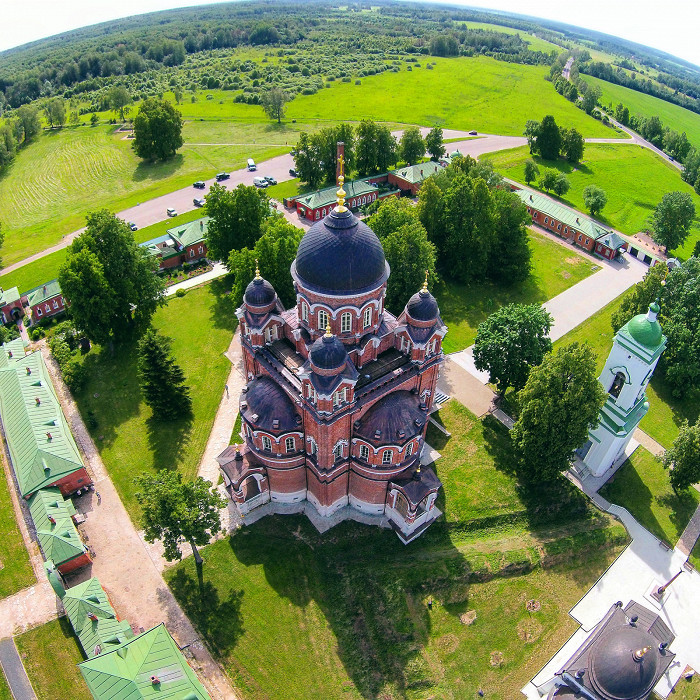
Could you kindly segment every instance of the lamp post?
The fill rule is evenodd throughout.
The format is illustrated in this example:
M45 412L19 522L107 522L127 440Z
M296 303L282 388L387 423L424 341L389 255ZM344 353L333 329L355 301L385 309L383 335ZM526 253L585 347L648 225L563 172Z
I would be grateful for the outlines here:
M652 595L652 597L659 601L660 601L668 588L683 572L682 568L677 574L672 577L669 581L662 585L658 587Z

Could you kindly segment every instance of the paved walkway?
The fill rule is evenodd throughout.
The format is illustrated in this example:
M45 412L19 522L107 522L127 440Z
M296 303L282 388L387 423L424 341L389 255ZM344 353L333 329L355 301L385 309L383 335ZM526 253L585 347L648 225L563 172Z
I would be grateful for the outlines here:
M0 642L0 665L10 688L14 700L36 700L36 696L17 650L13 639L5 639Z
M700 536L700 505L699 505L688 524L681 535L676 546L678 550L685 553L686 556L689 556Z
M638 427L633 436L633 438L646 449L654 455L657 456L661 456L665 452L665 448L639 428Z
M188 659L212 697L218 700L237 698L221 669L200 640L194 628L177 603L143 544L108 474L97 449L84 424L76 405L62 380L45 343L41 343L41 349L65 415L83 455L88 469L95 483L95 491L74 499L77 510L87 515L87 520L79 528L96 554L93 564L69 579L69 586L97 575L108 594L119 616L127 619L134 627L147 629L164 621L179 647L187 647ZM102 497L97 499L96 492Z

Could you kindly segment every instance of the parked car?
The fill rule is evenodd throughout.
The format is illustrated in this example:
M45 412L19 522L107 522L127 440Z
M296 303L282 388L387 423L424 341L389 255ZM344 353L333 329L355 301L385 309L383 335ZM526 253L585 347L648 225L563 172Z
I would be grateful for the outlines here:
M267 175L263 177L267 182L270 185L276 185L277 183L277 181L274 177Z
M289 170L289 174L293 177L298 177L298 173L294 168L290 168Z
M225 172L221 172L216 175L215 178L218 181L222 181L226 180L230 178L229 174Z
M197 181L193 183L193 187L199 189L205 189L205 185L206 186L204 181Z
M131 231L136 231L138 230L138 226L133 222L128 222L128 225Z
M263 177L256 177L254 178L253 179L253 183L256 187L261 188L266 188L268 185L268 181Z
M203 207L205 204L205 199L203 198L195 198L194 197L193 202L196 207Z
M477 135L477 131L475 130L473 130L469 132L469 136L470 135L474 136Z
M173 208L168 208L166 212L168 217L174 217L178 215L176 210Z
M256 171L257 167L253 159L250 157L247 161L247 169L250 171Z

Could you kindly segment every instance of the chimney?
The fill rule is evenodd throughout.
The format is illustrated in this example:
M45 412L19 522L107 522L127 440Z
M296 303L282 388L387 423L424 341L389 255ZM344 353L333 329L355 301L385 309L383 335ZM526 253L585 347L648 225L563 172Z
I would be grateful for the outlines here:
M31 375L31 368L27 366L25 369L26 369L26 373L27 375Z
M98 617L93 613L92 612L87 615L90 620L95 622L98 621Z
M41 402L40 398L39 397L35 397L36 407L40 406Z
M203 228L203 220L200 220L200 229L202 232Z
M43 287L43 293L46 294L47 292L47 288L45 284Z
M336 169L336 183L338 182L338 178L340 175L341 170L340 169L341 155L344 162L344 142L337 142L337 148Z
M49 432L46 433L47 439L49 441L53 440L52 439L52 434Z
M50 515L48 515L48 519L51 524L55 524L56 522L54 517Z
M153 686L159 686L161 682L159 678L156 676L151 676L151 679L150 679Z
M8 357L11 358L13 357L12 351L8 351Z

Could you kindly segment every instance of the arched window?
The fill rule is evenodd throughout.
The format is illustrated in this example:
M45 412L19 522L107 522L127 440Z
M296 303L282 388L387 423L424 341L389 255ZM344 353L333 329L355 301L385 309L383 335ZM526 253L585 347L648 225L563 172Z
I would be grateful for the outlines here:
M363 312L363 327L366 328L371 326L372 320L372 309L369 305Z
M312 455L316 455L317 453L317 445L314 439L310 437L310 454Z
M326 215L326 211L325 207L322 211L322 216L325 217Z
M333 449L334 458L337 460L342 459L343 455L343 448L342 443L338 442Z
M329 324L329 317L328 313L324 310L319 310L318 315L318 329L324 332Z
M301 311L302 319L303 321L308 322L309 315L309 311L308 306L303 300L301 303Z
M384 450L382 453L382 464L391 464L392 462L392 451L390 450Z
M263 450L270 452L272 451L272 444L270 438L267 436L263 435L262 438L262 444Z
M295 451L295 441L294 437L287 437L285 440L285 448L287 453L291 453Z
M626 378L623 372L617 372L614 379L612 384L609 390L609 394L614 398L618 398L625 383Z
M349 333L352 329L352 315L348 312L344 312L341 317L341 333Z
M359 456L361 460L368 461L369 459L369 448L365 445L360 445L359 450Z
M317 210L315 213L315 218L317 221L320 217L320 212Z
M408 444L406 448L406 457L410 457L413 453L413 448L414 446L412 442Z
M259 484L257 479L253 476L248 476L250 477L246 478L241 486L241 491L243 492L244 502L255 497L261 493Z

